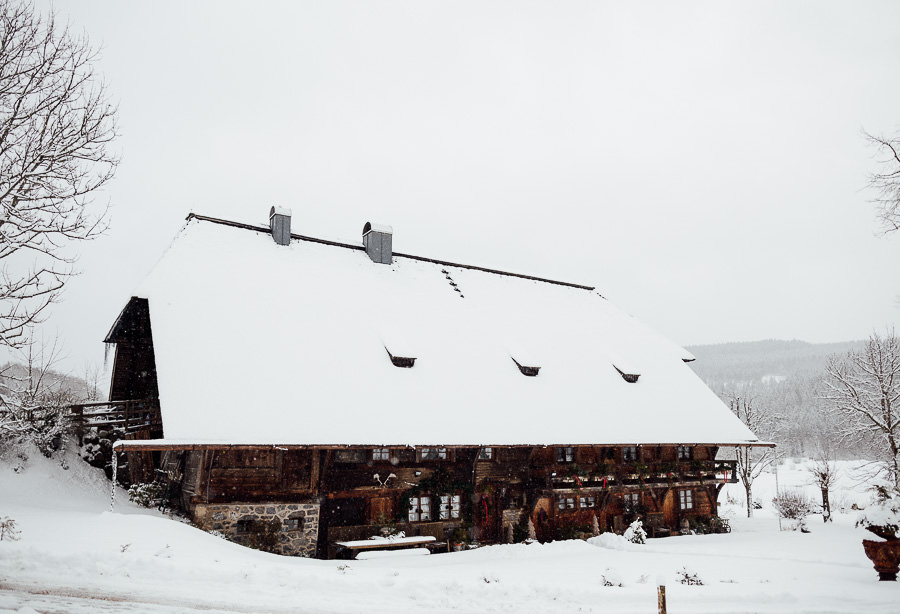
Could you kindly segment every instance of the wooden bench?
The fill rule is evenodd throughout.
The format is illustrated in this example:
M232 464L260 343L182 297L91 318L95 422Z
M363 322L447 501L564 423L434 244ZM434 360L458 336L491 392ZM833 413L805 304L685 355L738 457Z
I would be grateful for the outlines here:
M432 536L416 536L412 537L385 538L379 537L364 540L342 541L334 542L337 552L337 559L355 559L360 552L393 551L416 548L431 549L442 545Z

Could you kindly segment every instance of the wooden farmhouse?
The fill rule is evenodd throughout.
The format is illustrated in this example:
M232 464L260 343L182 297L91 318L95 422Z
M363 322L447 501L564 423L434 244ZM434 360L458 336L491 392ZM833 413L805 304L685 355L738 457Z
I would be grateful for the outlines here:
M129 434L115 448L127 455L131 482L159 481L197 525L248 543L264 528L280 554L333 558L347 541L367 539L386 526L445 543L475 540L481 543L505 542L532 522L538 540L567 538L598 528L620 532L638 516L655 536L715 521L718 492L734 476L733 463L716 459L722 447L763 445L690 370L691 355L608 303L594 288L392 252L392 228L366 223L360 243L346 244L291 233L291 212L273 207L268 226L248 225L193 215L116 320L105 341L116 346L110 401L122 412Z

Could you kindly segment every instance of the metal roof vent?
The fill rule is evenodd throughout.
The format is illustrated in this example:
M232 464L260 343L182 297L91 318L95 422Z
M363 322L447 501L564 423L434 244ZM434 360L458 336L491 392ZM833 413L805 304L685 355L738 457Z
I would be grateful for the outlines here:
M368 222L364 225L363 232L363 242L367 254L373 262L385 264L392 264L392 230L391 226L375 224Z
M278 245L289 245L291 238L291 210L289 209L273 206L270 210L270 214L269 218L270 228L273 238Z

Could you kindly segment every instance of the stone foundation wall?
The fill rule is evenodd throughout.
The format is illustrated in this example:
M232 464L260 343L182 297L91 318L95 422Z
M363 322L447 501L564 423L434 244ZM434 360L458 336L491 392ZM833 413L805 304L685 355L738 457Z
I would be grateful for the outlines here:
M320 506L316 503L281 503L247 504L236 504L196 504L193 510L194 522L203 530L214 530L222 533L237 543L245 543L248 535L238 532L238 522L242 520L251 521L271 521L277 519L283 524L275 550L278 554L294 556L315 557L319 524ZM300 518L301 528L297 530L288 530L287 521L292 518Z

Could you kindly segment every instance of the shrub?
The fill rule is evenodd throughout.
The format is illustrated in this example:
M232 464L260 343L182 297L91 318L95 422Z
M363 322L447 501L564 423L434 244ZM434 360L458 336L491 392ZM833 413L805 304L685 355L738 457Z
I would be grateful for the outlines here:
M859 514L855 526L862 526L886 539L900 535L900 493L893 492L882 486L875 486L875 501L867 507L863 513Z
M610 587L623 587L623 583L620 574L615 569L607 568L601 576L601 582L603 586Z
M11 541L17 541L20 536L20 532L16 527L16 521L9 517L4 517L0 522L0 541L6 540Z
M622 536L630 542L636 544L645 544L647 537L646 531L643 529L641 520L636 520L631 523Z
M679 582L682 584L694 586L700 586L704 584L698 573L688 569L687 567L683 567L682 569L676 572L676 573L679 578Z
M703 535L707 534L711 531L708 523L699 518L689 518L689 521L691 530L694 534Z
M145 508L155 507L159 506L163 501L165 493L165 485L160 482L153 482L151 483L140 483L131 485L128 490L128 496L130 501Z
M517 522L513 528L513 538L514 542L518 543L526 541L531 537L529 529L529 522L531 522L530 514L526 513L521 513Z
M804 519L813 511L813 506L807 497L801 493L796 491L783 491L772 500L773 505L778 516L783 519L788 519L798 521L798 526L803 524Z

